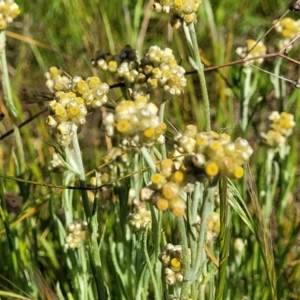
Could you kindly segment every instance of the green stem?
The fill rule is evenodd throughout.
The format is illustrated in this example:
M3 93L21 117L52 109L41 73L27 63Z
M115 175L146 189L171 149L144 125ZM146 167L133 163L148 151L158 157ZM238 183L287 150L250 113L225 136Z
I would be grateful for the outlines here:
M279 168L278 164L274 161L275 151L272 149L268 149L267 153L266 164L265 169L266 167L266 202L264 207L263 208L263 214L266 221L268 224L272 210L274 202L274 196L276 191L277 185L279 178Z
M210 216L213 204L213 201L212 201L215 189L214 187L210 187L209 189L208 187L208 192L204 200L202 207L201 219L200 232L198 241L197 254L196 258L195 265L193 268L194 274L194 276L197 276L200 272L203 265L204 259L204 250L203 250L206 234L207 233L206 224L207 218Z
M107 296L103 279L101 268L100 250L99 248L97 236L98 236L98 230L97 211L93 216L91 213L87 194L87 190L81 190L84 209L86 217L88 221L89 227L89 231L91 232L90 245L89 253L91 261L91 266L94 276L95 282L97 287L98 295L99 299L103 299ZM77 126L73 124L73 131L74 133L72 138L73 156L73 160L76 165L74 169L77 170L80 181L80 186L86 188L85 174L84 169L78 138L77 131Z
M188 224L192 235L190 239L191 255L191 261L195 261L197 254L197 242L196 238L197 232L196 227L198 212L201 196L203 196L203 189L201 189L201 185L198 181L195 186L195 189L192 196L191 201L188 201Z
M163 102L162 103L160 106L159 112L159 116L160 122L164 122L164 118L165 106L166 106L167 100ZM164 143L160 145L161 154L163 159L166 159L167 157L166 144Z
M180 235L180 243L182 247L183 267L183 272L184 278L182 286L180 300L185 300L189 298L190 290L191 285L193 281L193 279L191 276L191 269L190 256L188 246L187 234L186 225L183 217L181 216L177 218L178 223L178 227Z
M275 60L274 75L275 76L270 76L270 80L272 83L274 87L274 96L278 101L282 96L280 89L280 82L283 81L279 78L281 74L280 73L280 69L283 59L280 57Z
M154 274L152 264L148 253L147 240L147 235L148 231L147 227L146 227L143 234L143 251L145 256L146 262L150 275L152 282L154 293L154 298L155 300L159 300L161 299L159 290L155 275Z
M148 165L152 171L154 173L158 172L157 171L155 164L148 149L144 146L143 145L140 149L141 152Z
M77 132L78 127L75 125L73 125L73 129L72 127L74 133L72 139L72 146L74 151L73 156L73 158L76 164L77 169L80 182L80 186L86 188L85 173L79 144ZM85 214L88 220L91 216L90 207L88 198L87 194L87 190L83 189L81 192L82 198Z
M73 222L73 190L64 189L62 193L62 205L64 209L65 215L65 223L68 225ZM63 180L63 185L68 186L75 178L75 174L72 172L68 170L67 169L64 173Z
M8 109L15 121L17 119L18 115L18 110L13 100L13 99L10 86L10 82L9 78L8 71L6 56L5 50L6 40L5 31L2 30L0 33L0 43L1 47L3 47L0 52L1 52L1 64L0 68L2 73L2 82L5 99Z
M220 263L219 269L219 273L217 289L216 294L216 300L222 300L224 292L226 282L227 264L227 259L229 255L229 222L228 218L229 208L227 196L227 179L225 176L221 176L220 181L219 187L220 195L220 244L219 265Z
M183 26L185 35L188 43L188 46L190 54L190 62L195 70L196 70L199 78L203 101L204 105L204 109L206 125L206 131L210 131L211 129L210 112L210 105L207 88L205 76L204 71L204 67L201 61L199 53L199 49L194 23L192 23L188 25L184 22Z
M246 131L248 124L248 114L249 106L251 95L251 84L252 68L248 67L245 67L243 70L246 75L245 81L244 84L244 97L242 105L242 114L241 127L244 133Z
M5 31L2 30L0 33L0 45L3 47L0 52L1 52L0 68L2 75L2 85L4 96L5 102L7 106L9 112L14 124L13 126L17 145L18 153L18 167L17 174L23 174L25 170L25 158L22 140L20 134L20 130L16 123L19 117L19 112L18 108L15 103L12 96L10 81L9 76L5 50L6 40Z

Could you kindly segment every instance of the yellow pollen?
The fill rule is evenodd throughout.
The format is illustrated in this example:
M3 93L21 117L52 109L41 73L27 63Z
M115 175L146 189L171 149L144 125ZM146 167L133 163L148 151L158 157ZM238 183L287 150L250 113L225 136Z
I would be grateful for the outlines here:
M92 76L94 77L90 77L89 82L89 87L92 88L101 83L100 79L98 77Z
M183 1L181 0L174 0L174 4L173 2L174 6L178 6L179 7L183 5Z
M233 174L236 179L239 179L243 177L244 171L242 167L240 166L238 167L234 170L234 174Z
M143 135L148 139L149 139L153 138L155 131L153 127L151 127L149 128L143 132Z
M169 205L168 200L163 198L161 198L157 200L155 204L156 208L161 211L166 211L164 210L168 209Z
M196 145L199 146L204 146L206 145L208 140L207 137L200 136L196 136Z
M83 80L82 80L78 82L77 85L77 89L78 93L83 94L87 92L88 92L89 88L88 84Z
M75 99L76 103L80 104L84 104L84 99L82 97L78 97Z
M180 271L181 267L181 263L180 259L176 258L173 258L170 263L171 269L175 272L176 272Z
M53 67L55 66L51 67L50 66L49 72L50 70L50 73L54 74L58 73L58 71L57 67Z
M184 18L183 18L186 23L191 23L196 19L196 15L193 11L193 13L186 15L184 15Z
M158 80L154 78L152 79L151 79L148 81L151 86L153 87L157 87L158 86L157 81Z
M172 177L172 181L179 185L184 181L185 177L185 173L183 171L179 170L175 172Z
M174 216L178 217L179 216L183 216L185 213L185 209L184 209L180 207L173 207L171 210L171 211L174 215Z
M61 117L61 116L65 116L66 114L66 110L62 107L57 107L55 110L55 115Z
M211 137L215 138L219 138L219 134L218 133L214 131L210 131L209 133Z
M116 61L110 61L108 64L108 69L110 72L114 72L113 73L117 71L118 65Z
M177 84L179 81L179 77L178 77L174 75L172 75L169 80L170 80L170 83L173 84Z
M158 173L156 173L151 176L151 180L153 184L160 184L164 181L164 177L160 174Z
M171 71L169 70L165 70L162 75L164 76L162 77L169 77L171 75Z
M173 165L173 161L170 159L164 159L161 163L161 167L164 168L171 168Z
M167 199L171 199L175 197L178 191L177 187L176 189L176 183L175 186L167 183L162 189L162 193L165 198Z
M167 125L163 122L161 122L159 126L163 132L165 132L167 128Z
M72 117L74 117L78 115L80 111L78 107L72 107L68 109L69 115Z
M214 141L210 143L209 146L210 149L215 151L221 148L222 146L221 142L219 141Z
M214 176L218 174L219 170L219 168L217 164L213 162L209 163L205 166L205 171L208 176Z
M292 127L291 124L291 122L285 119L280 119L279 124L280 126L288 129Z
M130 123L128 121L124 120L120 121L119 121L116 126L117 131L120 133L124 133L124 134L129 132L130 128Z
M289 29L285 29L282 31L282 35L285 37L290 37L291 35L291 31Z

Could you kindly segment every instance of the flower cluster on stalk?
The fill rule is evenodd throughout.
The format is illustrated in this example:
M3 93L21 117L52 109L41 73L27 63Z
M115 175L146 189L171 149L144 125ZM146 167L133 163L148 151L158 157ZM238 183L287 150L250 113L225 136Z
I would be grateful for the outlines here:
M288 137L292 135L293 131L293 127L295 126L294 116L286 112L279 113L278 111L273 111L270 115L268 119L271 121L270 130L267 131L267 133L261 133L262 142L271 148L272 148L276 151L280 151L280 150L285 148L287 141Z
M115 80L128 83L145 84L151 90L162 89L166 92L172 95L179 95L183 93L186 86L185 69L178 64L171 49L170 48L162 49L157 46L151 46L145 56L138 62L136 50L132 49L131 46L127 45L116 56L104 51L98 51L96 57L92 61L92 65L99 68L104 71L108 71L111 73L115 74Z
M68 234L65 240L65 247L68 249L73 249L78 248L87 240L89 235L88 232L88 226L86 221L77 220L70 224L69 223L68 230Z
M151 213L146 207L145 205L141 204L137 207L137 212L135 213L130 213L128 216L128 222L131 227L136 231L139 231L144 229L148 226L150 229L151 227L151 221L152 223Z
M168 209L176 216L181 216L185 214L186 207L186 203L180 194L186 183L185 173L181 170L176 170L174 163L171 159L166 159L161 162L160 172L152 175L150 185L147 186L141 189L140 193L140 197L141 201L151 202L158 210L164 211Z
M187 125L185 130L174 137L175 144L174 146L175 150L168 159L161 161L159 172L152 175L150 184L140 190L140 200L150 202L159 210L163 211L168 209L176 216L180 216L185 215L186 206L185 195L188 192L193 192L196 182L203 182L209 179L213 182L219 175L223 175L232 179L238 179L243 177L244 171L242 165L248 162L253 151L246 139L238 138L233 142L230 136L224 133L220 134L213 132L198 132L197 127L193 125Z
M247 46L243 47L239 47L236 49L236 53L242 58L246 57L249 59L256 57L265 55L267 51L267 48L262 41L256 42L256 41L252 39L247 39L246 42ZM248 64L252 64L261 65L264 60L264 58L259 58L254 61L250 60L250 61L244 63L245 68L251 66ZM249 53L250 49L252 51Z
M8 25L9 24L13 22L13 18L14 19L20 14L20 10L18 4L13 1L15 0L0 0L0 30L1 30L5 29Z
M49 126L53 128L56 142L63 147L67 147L71 142L75 127L84 125L86 122L86 115L92 110L101 106L107 102L107 95L109 87L106 83L102 83L98 77L90 77L85 80L78 76L74 76L70 81L66 91L59 91L55 93L54 99L48 102L50 113L46 121Z
M248 162L253 151L247 140L240 138L235 139L235 141L232 141L230 135L225 133L219 134L213 131L209 132L198 132L196 126L192 125L187 125L183 133L178 133L174 138L176 149L178 152L177 156L182 160L182 154L184 158L183 165L187 175L190 179L201 181L205 180L205 179L221 175L234 179L238 179L242 177L244 173L242 165Z
M281 39L279 41L278 45L279 49L281 49L288 45L292 39L293 39L298 35L300 34L300 20L295 20L291 18L287 17L282 19L278 22L276 20L273 22L277 22L275 25L275 30L281 35ZM290 50L292 48L292 44L287 48L286 52Z
M46 78L46 85L49 90L54 93L54 92L61 91L67 91L70 83L71 79L65 75L63 75L63 71L54 66L53 66L49 68L49 71L48 71L44 74Z
M174 245L169 243L164 246L164 247L162 251L159 256L159 258L163 266L163 268L165 276L165 282L169 285L174 285L177 283L181 283L183 280L183 263L182 261L183 257L182 250L182 246L180 245Z
M158 112L158 107L153 103L149 101L149 97L143 89L140 89L131 95L132 100L124 100L118 103L115 109L115 113L108 113L103 121L107 136L111 137L114 136L119 136L121 140L120 144L123 148L127 146L137 147L146 146L151 146L154 142L164 143L164 133L166 129L166 123L161 122L157 114Z
M172 26L177 29L181 26L183 21L189 24L196 21L197 17L196 13L199 6L202 2L202 0L155 0L154 4L153 5L153 9L157 12L163 12L169 14L171 14L171 21L170 21Z

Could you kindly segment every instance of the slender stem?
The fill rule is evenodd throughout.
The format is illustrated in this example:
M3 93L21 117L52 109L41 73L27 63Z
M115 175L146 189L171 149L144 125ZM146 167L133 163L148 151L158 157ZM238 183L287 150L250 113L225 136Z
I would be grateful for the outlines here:
M201 186L199 182L197 182L195 186L195 189L193 193L191 201L188 201L188 213L189 211L188 218L188 222L192 235L190 240L191 254L191 261L195 261L197 254L197 242L196 237L197 233L196 226L195 226L197 222L198 210L200 202L201 196L203 196L203 190L201 190Z
M141 152L148 165L154 173L157 171L155 164L148 149L144 146L143 145L140 149Z
M98 296L102 299L106 298L107 294L106 292L102 274L101 267L100 251L98 243L98 226L97 215L96 210L94 214L95 215L91 215L90 207L86 189L81 190L84 209L87 220L88 218L89 229L91 233L89 254L91 261L91 266L93 273L98 292ZM73 156L73 161L76 165L74 169L77 170L80 181L80 186L86 188L85 174L84 169L78 138L77 131L77 126L73 124L73 129L72 146L74 151Z
M8 71L6 56L5 50L6 40L5 31L1 30L0 34L1 58L1 62L0 67L2 74L2 80L3 90L5 97L6 103L9 111L15 120L18 116L18 110L13 100L13 99L10 86L10 82L9 78Z
M160 294L157 283L156 278L154 274L152 264L148 253L147 240L147 236L148 230L146 227L143 234L143 251L145 256L146 262L150 275L151 278L154 291L154 299L157 300L161 299Z
M190 290L191 285L193 281L193 278L191 278L191 273L190 256L188 247L188 243L187 236L188 236L184 219L181 215L180 217L177 218L178 222L178 227L180 235L180 243L182 247L183 267L183 272L184 278L181 291L180 300L184 300L189 298Z
M219 265L220 263L218 282L216 293L216 300L222 300L224 292L227 276L226 278L227 268L227 259L229 255L229 239L230 241L229 232L229 219L228 221L229 208L227 194L227 179L225 176L221 176L220 179L219 189L220 193L220 242Z
M244 132L246 131L248 124L248 112L251 95L250 88L251 88L251 84L252 68L248 67L245 67L244 70L243 70L246 75L244 86L244 97L242 107L242 114L241 127Z
M65 214L65 222L68 226L73 220L73 190L71 190L65 189L67 190L63 190L62 197L62 202ZM63 184L67 186L68 185L75 179L75 174L72 172L68 170L67 169L64 173L63 180Z
M0 43L1 49L0 54L1 52L0 68L2 75L2 85L4 96L5 102L7 106L9 112L14 124L13 127L14 132L17 145L18 153L18 167L17 174L23 174L25 170L25 158L22 139L21 140L20 130L16 123L19 116L19 112L18 108L15 103L12 96L10 81L9 76L5 50L6 40L5 31L2 30L0 33Z
M183 26L186 38L187 38L188 45L190 52L190 62L195 70L196 70L199 78L203 101L204 103L204 109L206 125L206 131L210 131L211 129L210 112L210 106L207 88L205 76L204 71L204 67L201 61L199 53L199 49L194 23L192 23L188 25L184 22Z
M73 132L74 132L72 140L72 146L74 151L73 156L78 172L78 174L80 182L80 186L85 188L86 186L85 175L82 158L78 138L77 131L78 127L75 125L73 125ZM90 207L88 198L87 194L87 190L83 189L81 192L82 198L85 214L88 220L91 216Z
M164 122L164 116L165 108L167 101L164 101L160 106L159 112L159 116L160 122ZM164 143L160 145L161 154L163 159L166 159L167 157L166 144Z
M263 214L266 221L268 223L272 211L274 200L275 191L276 189L279 178L279 168L278 164L274 161L275 152L274 149L268 149L267 154L265 165L266 173L266 202L263 208Z
M207 230L206 229L206 223L207 219L211 213L213 202L214 201L212 201L215 189L213 186L212 188L208 188L208 192L204 200L202 208L201 219L200 232L198 242L198 247L196 261L195 265L193 269L195 273L195 277L201 270L201 268L204 261L204 252L203 248L205 240Z

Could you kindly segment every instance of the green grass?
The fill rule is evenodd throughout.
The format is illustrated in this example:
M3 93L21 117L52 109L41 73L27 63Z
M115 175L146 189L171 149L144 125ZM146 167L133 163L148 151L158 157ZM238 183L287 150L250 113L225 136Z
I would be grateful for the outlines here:
M14 115L3 92L0 101L0 108L4 116L0 123L0 299L166 299L168 294L187 295L196 299L298 299L300 294L299 247L300 238L299 177L299 91L292 83L270 75L263 70L293 81L299 78L299 48L297 40L286 58L293 58L295 62L279 57L266 58L259 70L253 67L249 86L243 65L239 63L205 72L210 106L210 118L212 131L229 133L233 138L242 137L248 140L254 151L243 178L232 182L223 177L213 188L201 183L193 193L187 193L188 212L186 218L173 216L169 211L160 212L152 205L147 206L152 216L152 227L136 233L128 224L128 215L137 211L136 203L140 189L148 184L153 173L148 166L148 161L160 162L173 148L173 137L188 124L196 124L200 132L207 127L202 87L189 61L189 48L182 28L173 31L168 24L168 15L153 12L147 1L40 1L18 1L22 13L6 30L6 53L12 98L18 114ZM171 48L177 60L191 74L187 74L187 89L183 96L169 98L165 105L164 120L168 127L166 134L166 149L158 146L145 156L145 151L128 150L128 163L109 164L103 160L108 148L117 144L117 139L107 140L102 120L107 112L111 112L124 95L122 88L111 88L108 95L108 104L87 116L87 123L78 134L87 183L96 171L102 173L102 179L108 174L108 185L96 192L97 201L90 205L90 192L81 191L78 177L70 171L58 172L48 169L55 150L51 133L45 121L47 117L46 101L53 98L53 94L46 88L44 74L51 66L58 66L71 76L98 76L110 85L116 83L111 75L93 68L90 62L98 49L116 53L127 44L138 49L141 58L152 45ZM198 11L198 21L195 25L201 60L206 67L223 65L239 59L235 51L237 47L245 45L247 39L259 39L286 10L288 5L283 1L204 0ZM288 142L288 155L281 156L262 144L260 134L267 131L270 124L268 117L273 110L289 112L294 115L296 125ZM167 286L158 256L167 243L182 244L185 283L181 285ZM89 241L74 251L64 247L69 223L78 219L88 219ZM201 234L205 234L206 219L214 211L219 211L221 216L220 233L213 243L201 242ZM273 30L263 39L269 53L275 53L278 37ZM250 95L245 129L241 126L244 100ZM156 91L150 98L159 106L166 98ZM244 248L239 252L235 244L242 240ZM187 248L191 248L192 263L190 266ZM290 12L287 16L297 20L298 15ZM11 129L15 130L5 138L1 137ZM18 129L19 124L29 119L28 123ZM197 274L195 267L199 263L201 272ZM89 206L91 214L86 213Z

